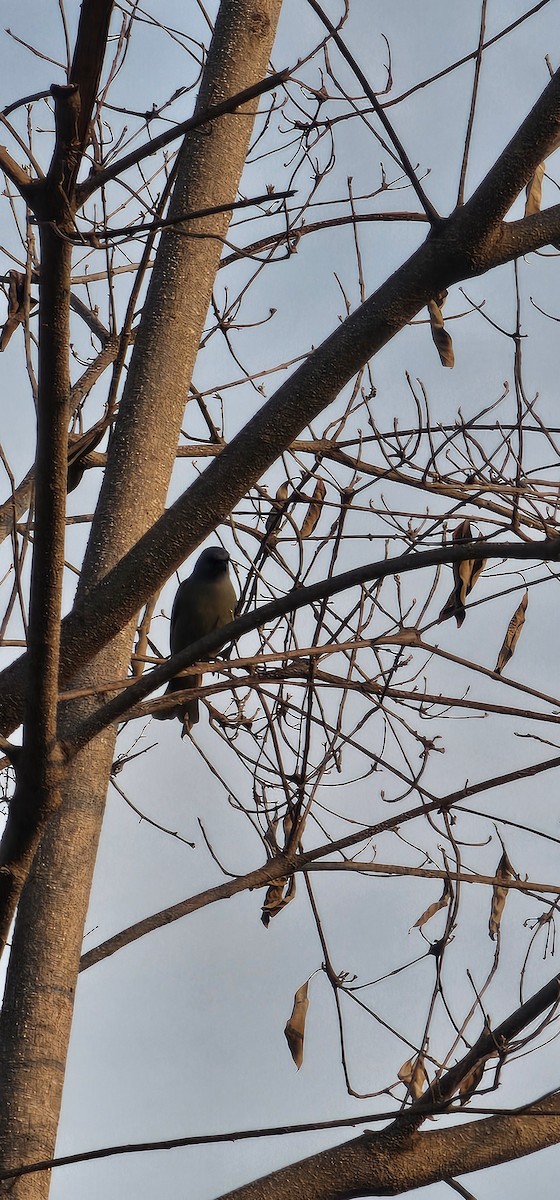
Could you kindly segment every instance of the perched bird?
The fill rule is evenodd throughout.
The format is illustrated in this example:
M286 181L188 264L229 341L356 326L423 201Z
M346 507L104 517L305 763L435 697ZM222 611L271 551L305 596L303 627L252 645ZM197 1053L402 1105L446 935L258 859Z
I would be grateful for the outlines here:
M170 632L170 649L172 655L186 648L194 642L234 619L237 598L228 572L229 554L220 546L212 546L203 551L196 563L192 574L180 584L173 603ZM183 734L190 732L191 727L199 721L199 702L196 698L153 715L159 719L178 718L183 724ZM165 694L200 686L202 678L200 673L176 677L170 681Z

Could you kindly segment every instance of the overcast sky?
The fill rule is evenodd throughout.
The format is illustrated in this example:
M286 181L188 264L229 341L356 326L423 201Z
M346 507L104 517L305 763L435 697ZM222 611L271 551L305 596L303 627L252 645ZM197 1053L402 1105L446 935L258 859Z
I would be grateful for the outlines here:
M322 972L312 978L304 1066L297 1074L282 1035L296 990L324 961L302 879L296 900L265 929L259 918L264 894L247 892L156 931L80 976L58 1148L60 1155L108 1145L340 1118L395 1107L395 1097L349 1098L344 1084L332 994ZM175 722L136 724L123 731L118 749L153 747L117 778L133 805L172 833L157 830L110 791L83 948L93 946L124 927L221 881L224 877L205 846L199 823L226 872L240 873L261 865L263 852L253 828ZM249 325L276 310L257 335L250 327L236 335L237 367L220 337L210 338L197 363L195 382L200 391L223 390L228 436L238 430L292 367L264 379L261 395L247 380L248 372L291 362L325 338L360 300L355 244L349 227L302 239L293 260L267 268L249 293L239 320ZM406 374L425 385L435 422L451 423L460 409L466 419L500 396L507 380L512 398L500 411L500 420L514 419L513 344L494 327L514 328L514 269L510 266L449 295L444 313L451 318L484 301L493 326L476 312L447 324L454 335L455 370L442 369L425 323L413 326L389 343L373 364L376 420L382 428L407 427L417 419ZM55 1172L52 1200L213 1196L349 1136L337 1131L113 1158ZM335 968L365 984L425 954L426 944L413 924L440 892L440 883L324 873L313 882ZM389 43L394 97L477 47L480 6L456 1L352 0L345 38L374 88L383 89ZM558 4L553 2L484 56L466 192L471 193L542 91L549 77L545 56L558 63ZM473 77L472 62L387 111L434 204L444 216L454 208ZM478 718L434 722L424 732L446 744L426 776L438 795L543 756L542 747L517 737L521 723L511 718L498 725ZM524 300L524 382L545 423L558 423L558 327L535 312L528 297L559 318L557 259L550 255L519 264ZM507 623L523 593L523 581L546 575L512 565L504 576L491 567L476 593L488 602L472 609L461 632L452 621L430 630L432 642L492 669ZM194 76L192 62L172 38L141 24L111 96L112 103L146 111ZM410 1049L379 1022L347 1008L349 1065L355 1090L365 1095L392 1084ZM547 694L557 695L556 582L531 590L530 616L510 674ZM353 119L337 137L337 160L318 197L337 216L351 176L355 195L373 193L381 183L380 161L394 180L398 174L363 124ZM33 459L33 403L24 373L23 339L16 338L0 362L4 411L0 441L18 481ZM433 980L433 957L364 993L378 1016L414 1042L421 1036ZM361 225L359 237L364 290L368 295L424 240L425 225L412 223ZM518 1003L515 981L530 937L523 922L542 913L542 905L511 895L503 935L501 971L488 1004L496 1024ZM447 993L459 1005L469 965L482 982L495 949L487 934L489 892L473 887L463 903L460 946ZM515 1200L537 1185L542 1196L552 1196L555 1150L465 1182L481 1200L502 1191ZM4 35L1 106L62 79L61 71ZM4 18L13 34L60 61L65 50L57 6L29 0L24 6L6 4ZM322 34L306 0L285 0L273 61L275 70L304 58ZM496 1103L514 1103L558 1084L555 1045L507 1073ZM329 776L321 802L373 821L385 814L379 792L394 785L381 771L347 793ZM542 881L557 882L558 846L509 830L507 848L516 869ZM558 834L558 820L549 814L553 780L507 791L507 815ZM388 523L361 513L338 563L339 571L384 555ZM262 160L255 149L240 190L246 195L287 187L291 172L289 148ZM247 805L250 781L203 715L195 739ZM491 821L463 823L465 863L492 874L502 851ZM205 27L197 4L169 0L145 0L144 10L198 39ZM439 663L428 677L440 692L491 697L485 683L458 666ZM419 208L413 194L400 188L359 204L361 212ZM489 0L488 38L529 7L518 0ZM6 197L2 199L1 275L13 265L8 250L20 257ZM162 592L153 634L163 654L168 650L168 620L176 579ZM376 845L382 862L422 862L394 833ZM92 471L69 501L72 514L91 513L99 480ZM169 497L183 489L205 463L180 460ZM540 946L532 961L531 992L554 973ZM216 298L241 286L246 264L218 276ZM347 67L331 49L332 70L353 97L360 91ZM433 578L403 583L405 602L427 598ZM247 567L227 527L222 533L241 584ZM68 558L76 563L83 545L83 525L69 531ZM499 790L474 805L487 813L505 815ZM557 466L551 449L543 464L540 443L534 462L551 478ZM371 493L377 505L396 503L396 495L387 484ZM452 582L445 572L431 616L437 616ZM320 87L318 67L306 66L295 74ZM47 162L50 137L36 134L39 161ZM172 110L178 121L193 109L190 94ZM555 740L554 728L525 725L522 730ZM66 6L72 36L80 7L74 0ZM280 465L266 482L272 494L285 476ZM557 184L545 180L545 203L557 200ZM342 399L313 430L318 435L340 409ZM122 319L127 295L117 281L116 304ZM521 589L499 602L490 601L505 585ZM363 762L349 758L347 776L362 773ZM72 603L74 577L67 574L65 607ZM339 0L324 0L331 17L340 16ZM254 235L240 223L235 235L242 244ZM427 508L411 491L397 501ZM425 843L437 855L436 829ZM326 210L314 209L306 220L319 220ZM283 586L272 570L267 587Z

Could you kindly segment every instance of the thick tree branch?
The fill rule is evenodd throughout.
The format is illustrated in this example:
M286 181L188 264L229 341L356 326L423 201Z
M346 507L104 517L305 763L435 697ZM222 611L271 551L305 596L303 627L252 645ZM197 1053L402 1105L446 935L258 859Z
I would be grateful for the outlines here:
M560 1136L559 1096L554 1095L516 1115L500 1116L440 1130L418 1133L396 1125L379 1133L365 1133L359 1138L291 1165L248 1185L222 1195L219 1200L283 1200L287 1196L304 1196L313 1200L350 1200L355 1197L396 1195L459 1175L517 1159L558 1143Z
M548 245L558 241L558 232L560 221L560 205L555 205L519 220L502 223L499 240L494 249L497 265L509 262L519 257L541 249Z
M434 1094L430 1094L413 1105L387 1129L377 1133L367 1132L358 1138L291 1165L223 1196L220 1200L280 1200L287 1195L299 1195L316 1200L348 1200L353 1197L397 1195L447 1178L523 1157L560 1141L559 1096L554 1094L512 1115L498 1115L482 1121L421 1133L416 1131L414 1122L434 1110ZM560 979L556 974L545 986L492 1031L486 1030L463 1059L442 1076L438 1082L436 1102L450 1100L474 1066L497 1054L506 1056L512 1040L558 1002L560 995Z
M114 0L82 0L77 34L70 72L69 83L77 86L80 100L80 108L77 125L78 151L78 165L88 144L90 125L98 92L109 31L110 20L114 5Z
M560 68L554 75L528 115L478 187L463 208L459 227L465 235L468 243L484 246L488 235L492 235L534 173L537 167L557 145L560 132Z
M36 184L30 180L28 175L18 162L11 156L5 146L0 146L0 169L14 185L25 200L31 204L34 195L34 191Z
M560 979L556 974L542 989L512 1013L495 1030L485 1030L470 1051L438 1080L436 1096L433 1090L408 1108L404 1117L379 1133L367 1132L357 1139L308 1158L227 1194L220 1200L279 1200L286 1195L299 1194L318 1200L346 1200L351 1197L397 1195L444 1179L522 1157L560 1142L559 1096L554 1094L512 1115L501 1115L460 1126L420 1133L416 1132L414 1121L434 1111L434 1103L449 1101L472 1068L492 1056L506 1056L512 1040L550 1009L556 1006L560 997Z
M72 196L82 157L88 143L92 113L99 86L111 14L114 6L114 0L82 0L77 37L68 85L54 85L51 90L58 108L55 146L47 179L31 180L4 147L0 147L0 167L15 186L34 212L47 217L53 189L59 189L59 197L65 196L67 200Z

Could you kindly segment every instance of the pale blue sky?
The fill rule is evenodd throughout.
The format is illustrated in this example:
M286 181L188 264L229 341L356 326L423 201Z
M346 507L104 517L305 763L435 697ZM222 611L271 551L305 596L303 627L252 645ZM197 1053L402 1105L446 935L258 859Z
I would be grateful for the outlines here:
M157 931L80 977L58 1150L62 1154L105 1145L356 1115L393 1102L350 1099L343 1085L332 999L323 975L313 978L304 1067L297 1075L282 1037L295 990L323 961L301 880L297 900L264 931L259 918L262 894L247 893ZM133 802L155 820L197 843L196 851L147 825L111 791L87 926L86 948L150 913L221 881L218 869L203 848L198 818L227 870L241 872L263 861L258 841L176 726L150 724L140 745L160 744L118 777ZM52 1200L182 1197L204 1200L348 1136L338 1132L110 1159L54 1173ZM360 301L352 236L348 229L302 239L295 260L270 267L251 292L241 312L248 325L273 307L277 313L260 331L237 334L235 348L251 369L291 360L328 335L345 311L337 275L354 309ZM376 417L383 428L415 419L405 372L426 385L436 421L450 423L460 408L467 417L498 396L513 373L512 347L475 313L451 323L457 363L453 373L441 369L426 324L404 331L375 359ZM425 946L413 922L440 891L437 883L324 875L315 879L333 961L366 982L421 954ZM395 95L477 46L479 6L459 1L353 0L345 37L375 87L382 86L386 36L391 46ZM485 56L467 192L480 180L548 81L545 54L558 63L558 3L553 3ZM388 112L434 203L444 215L454 207L473 71L471 63ZM441 792L539 757L539 745L513 737L520 722L503 722L503 737L481 719L452 721L443 728L447 749L444 773L438 756L429 777ZM558 317L557 258L520 263L525 296L524 323L533 336L523 354L529 395L540 392L543 418L558 424L557 385L560 355L556 327L530 310L529 295ZM143 27L116 84L112 102L145 109L174 92L191 67L172 41ZM532 591L530 619L511 674L556 695L559 651L554 586ZM30 466L34 409L22 369L24 345L16 339L0 362L4 408L0 439L18 480ZM451 622L430 632L439 645L491 667L517 596L473 609L461 632ZM402 1043L358 1019L348 1038L355 1085L367 1093L392 1082L407 1053ZM365 289L372 292L425 237L425 226L372 224L359 231ZM420 1037L433 975L430 959L376 990L370 1001L413 1039ZM351 174L357 193L378 187L382 153L361 125L351 122L320 199L340 199ZM536 1181L543 1198L553 1195L557 1150L467 1180L479 1200L502 1193L519 1200ZM24 6L4 3L2 23L58 60L64 52L57 6L30 0ZM495 950L486 933L488 894L474 887L465 902L463 959L448 987L456 1000L465 985L464 962L476 962L482 980ZM62 78L51 64L37 59L5 36L0 106ZM511 981L525 953L524 919L542 908L511 896L502 952L512 977L492 991L491 1016L497 1024L517 1002ZM272 60L276 69L301 59L317 39L319 24L304 0L286 0ZM506 1104L559 1084L555 1044L506 1076L496 1102ZM513 267L507 267L465 289L495 321L514 328ZM517 868L544 881L557 880L558 849L510 831L507 848ZM549 812L554 784L538 782L507 792L508 815L559 831ZM203 391L240 375L215 336L201 354L194 382ZM287 185L287 153L250 165L241 185L245 194ZM199 36L201 19L197 4L144 0L157 19ZM246 382L227 398L227 434L242 426L261 399ZM489 0L488 36L528 7L517 0ZM345 552L338 569L383 555L383 543L355 541ZM99 479L91 473L70 500L73 513L91 512ZM404 844L389 834L377 846L380 861L409 861ZM501 849L495 839L475 852L479 868L493 872ZM8 270L9 202L2 200L1 274ZM438 665L439 688L464 688L460 669ZM203 719L196 736L210 755L224 752ZM182 459L173 480L172 496L193 477L193 463ZM358 800L377 814L379 785L374 776ZM496 791L474 805L491 813L502 812L503 796ZM338 77L354 95L357 87L333 50L331 59ZM469 306L456 288L447 300L446 316L462 312ZM216 282L235 291L247 268L239 266ZM84 538L81 526L68 535L69 558L76 559ZM464 691L489 697L485 682L465 674ZM431 581L416 579L405 587L408 597L426 595ZM164 653L167 649L167 622L159 616L153 630ZM490 825L472 820L471 841L485 841ZM490 572L476 589L480 599L497 591ZM536 987L553 973L550 960L535 967ZM159 601L168 615L176 583L172 580ZM242 771L230 764L232 787L247 787ZM399 191L377 203L392 208L404 203ZM123 749L141 732L137 723L122 735ZM269 476L272 493L284 475L280 466ZM545 184L545 202L556 202L556 184ZM79 5L67 4L69 24L75 27ZM324 0L329 14L338 16L341 4ZM65 604L72 602L73 580L68 576ZM440 584L441 604L450 585L447 575ZM283 376L265 380L266 396ZM418 208L414 196L406 192L405 207ZM121 316L126 298L116 286ZM554 741L555 730L536 730Z

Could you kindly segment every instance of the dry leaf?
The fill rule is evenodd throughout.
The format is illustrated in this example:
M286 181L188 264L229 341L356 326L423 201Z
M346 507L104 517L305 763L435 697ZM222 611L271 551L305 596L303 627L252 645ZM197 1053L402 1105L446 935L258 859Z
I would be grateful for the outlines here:
M509 889L498 884L493 887L491 910L489 921L489 937L494 940L499 932L501 921L503 911ZM515 872L510 862L505 849L496 870L496 878L506 881L515 878Z
M439 622L455 617L458 628L462 625L466 615L465 602L486 564L486 560L465 560L453 564L454 587L438 618ZM465 518L453 533L453 542L458 543L472 540L471 528L469 520ZM479 542L483 537L479 537Z
M301 529L301 537L304 539L310 536L314 530L320 517L322 510L322 505L326 492L326 486L322 479L319 479L316 484L311 502L306 513Z
M412 928L420 928L432 918L436 913L444 908L448 905L451 898L451 888L448 880L445 880L442 894L438 901L434 902L424 911Z
M475 1065L467 1075L463 1079L460 1084L458 1091L461 1098L461 1105L465 1105L477 1089L481 1081L483 1076L486 1059Z
M286 480L277 490L275 499L272 503L271 510L267 518L265 529L265 536L271 535L275 538L279 531L282 513L284 512L285 504L289 494L291 487L290 481Z
M533 175L526 186L526 201L524 215L527 216L541 211L542 197L542 182L545 174L546 164L543 160L537 167ZM549 152L551 154L560 147L560 136L551 145Z
M407 1085L410 1094L414 1100L419 1099L422 1095L429 1083L428 1077L424 1067L424 1059L421 1054L417 1058L408 1060L403 1064L398 1073L398 1078Z
M143 658L147 655L149 648L149 638L150 626L158 596L157 593L149 599L145 606L140 623L137 628L136 642L131 662L132 676L139 677L143 674L146 664Z
M526 199L524 215L527 216L541 211L542 189L542 183L545 171L545 163L541 162L537 167L532 177L529 181L526 188Z
M525 615L528 603L528 592L526 591L509 624L502 646L500 650L495 668L495 672L500 674L513 655L522 629L525 621Z
M9 283L8 288L8 315L0 337L0 352L5 350L12 336L19 324L23 323L25 319L25 303L26 275L13 269L8 272ZM38 303L36 299L30 298L30 309Z
M454 354L452 340L444 327L442 308L448 292L444 292L428 302L428 308L432 337L439 354L442 365L449 368L454 367Z
M287 876L275 881L268 888L263 906L261 919L266 928L267 928L273 918L286 906L292 901L296 893L296 882L294 876Z
M107 426L106 420L102 420L85 433L79 434L71 432L68 436L68 454L67 493L73 491L80 483L87 465L87 456L95 450L105 433Z
M306 981L295 993L292 1013L285 1027L284 1032L293 1059L299 1071L303 1061L304 1040L306 1016L309 1004L308 995L308 987L309 981Z

